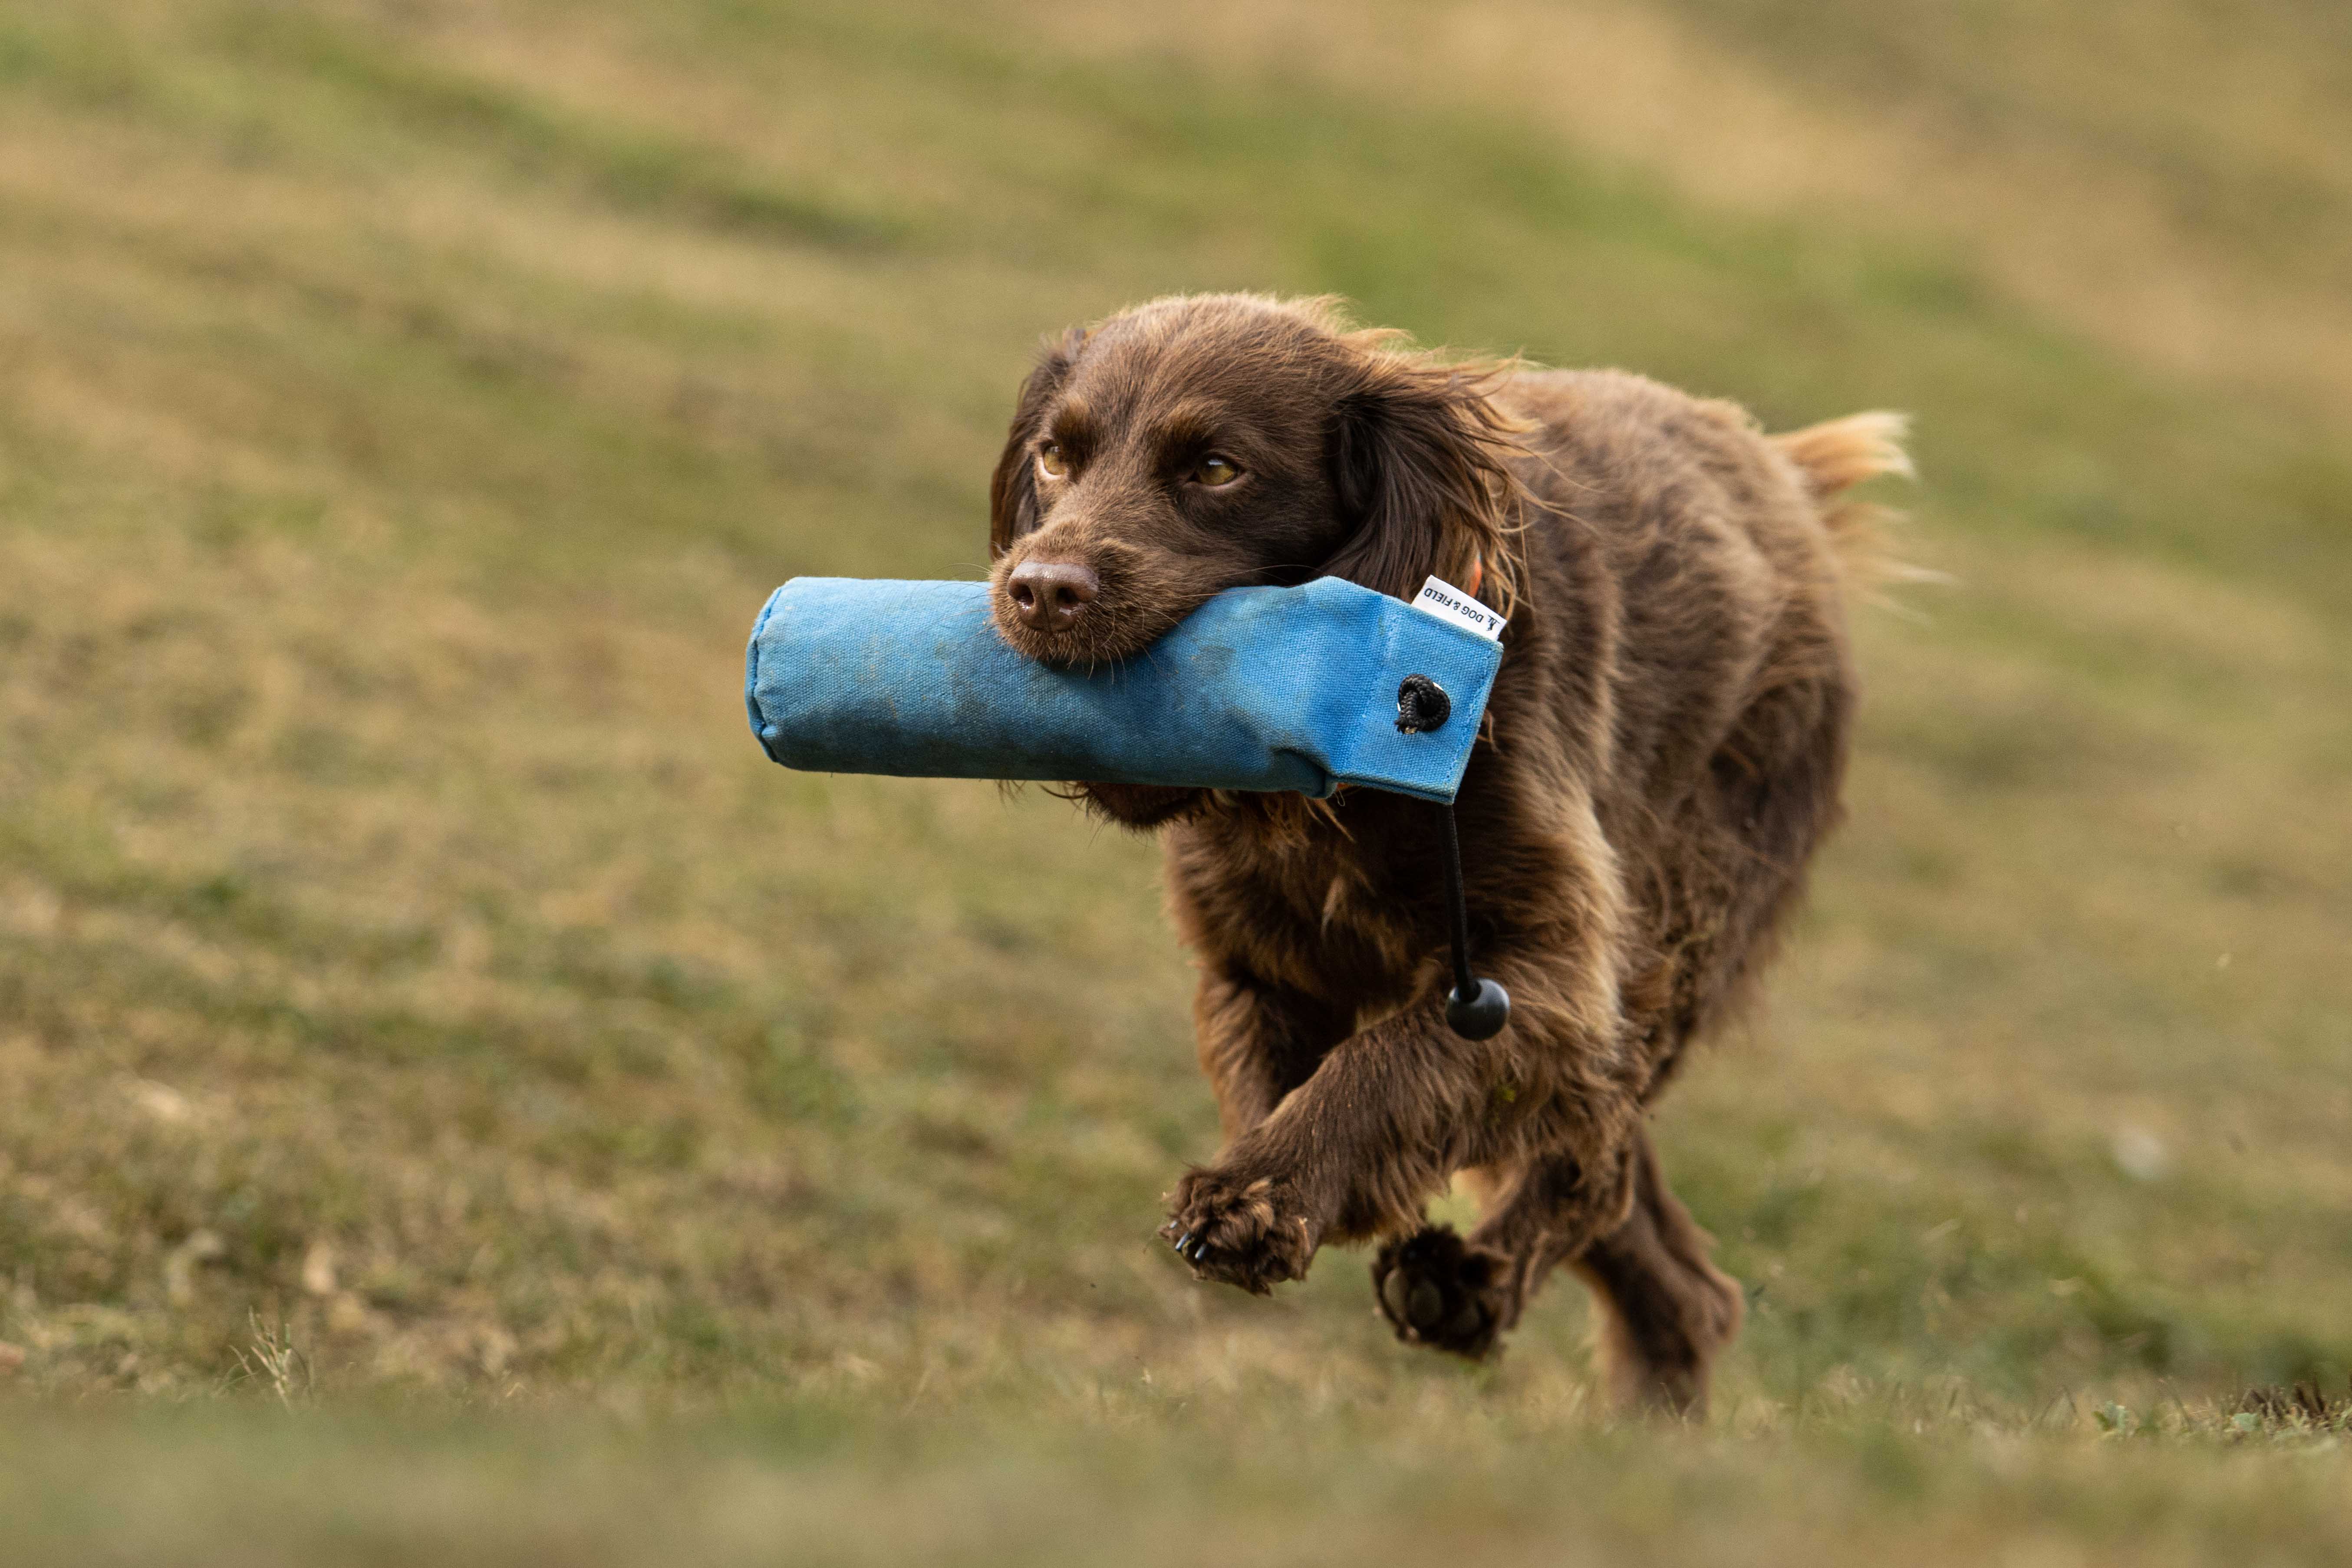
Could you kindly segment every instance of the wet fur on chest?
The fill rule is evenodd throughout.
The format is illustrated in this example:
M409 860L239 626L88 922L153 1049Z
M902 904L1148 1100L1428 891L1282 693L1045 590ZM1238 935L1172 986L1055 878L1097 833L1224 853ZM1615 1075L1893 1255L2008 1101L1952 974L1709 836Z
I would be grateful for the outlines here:
M1217 796L1170 834L1166 858L1172 901L1188 943L1261 978L1360 1014L1385 1010L1411 995L1444 931L1436 805L1349 790L1325 803L1292 796Z

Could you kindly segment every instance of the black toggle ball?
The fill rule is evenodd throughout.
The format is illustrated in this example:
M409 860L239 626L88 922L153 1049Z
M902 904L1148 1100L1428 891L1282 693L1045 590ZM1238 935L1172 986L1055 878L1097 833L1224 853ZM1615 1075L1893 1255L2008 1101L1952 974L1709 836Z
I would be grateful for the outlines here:
M1465 995L1458 990L1448 994L1445 1011L1448 1026L1460 1037L1471 1040L1486 1040L1496 1035L1508 1022L1511 1005L1505 988L1493 979L1478 978L1475 994Z

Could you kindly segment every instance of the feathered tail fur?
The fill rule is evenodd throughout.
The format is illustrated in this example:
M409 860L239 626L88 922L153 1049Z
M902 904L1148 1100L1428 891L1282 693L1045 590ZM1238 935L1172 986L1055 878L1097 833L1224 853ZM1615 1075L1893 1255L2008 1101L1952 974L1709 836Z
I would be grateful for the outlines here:
M1874 411L1844 416L1771 437L1773 444L1795 464L1832 538L1847 586L1864 593L1892 583L1938 579L1940 574L1905 563L1895 558L1887 539L1887 525L1895 514L1874 503L1849 499L1844 492L1867 480L1889 474L1916 479L1916 469L1903 444L1909 428L1909 416L1899 412Z

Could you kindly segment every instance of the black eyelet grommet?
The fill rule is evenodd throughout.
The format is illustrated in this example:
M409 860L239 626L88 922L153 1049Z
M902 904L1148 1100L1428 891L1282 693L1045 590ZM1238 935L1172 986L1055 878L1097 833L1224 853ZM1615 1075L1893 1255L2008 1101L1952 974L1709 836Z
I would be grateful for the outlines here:
M1451 712L1451 700L1440 685L1426 676L1414 674L1407 676L1400 685L1397 695L1398 715L1395 727L1401 731L1409 733L1433 731L1444 725Z

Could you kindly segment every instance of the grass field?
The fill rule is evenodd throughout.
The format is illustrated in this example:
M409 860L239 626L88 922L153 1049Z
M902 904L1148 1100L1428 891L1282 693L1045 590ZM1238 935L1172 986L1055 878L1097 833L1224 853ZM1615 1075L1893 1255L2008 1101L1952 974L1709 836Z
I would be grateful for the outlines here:
M99 0L0 7L0 1510L28 1562L1318 1562L1425 1549L1501 1562L2338 1563L2352 1547L2352 58L2340 9L2314 0L1824 5L1040 5ZM1869 694L1843 831L1760 1021L1694 1069L1657 1123L1666 1163L1751 1300L1704 1433L1614 1426L1592 1398L1579 1291L1555 1286L1494 1368L1423 1359L1391 1342L1348 1253L1270 1302L1194 1286L1154 1237L1160 1192L1216 1137L1149 847L985 784L785 774L743 731L740 643L766 590L790 574L978 575L988 468L1037 335L1158 292L1212 286L1339 292L1429 342L1633 368L1747 402L1776 427L1880 405L1918 419L1907 555L1956 579L1862 617ZM2339 1403L2315 1415L2241 1406L2246 1391L2305 1381Z

